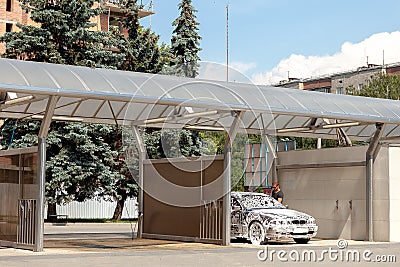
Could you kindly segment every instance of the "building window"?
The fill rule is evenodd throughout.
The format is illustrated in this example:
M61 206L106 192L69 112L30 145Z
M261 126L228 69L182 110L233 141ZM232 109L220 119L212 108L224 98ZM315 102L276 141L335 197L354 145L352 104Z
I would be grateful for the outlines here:
M344 94L344 92L343 87L338 87L336 91L337 94Z
M363 85L361 82L359 85L358 83L358 88L356 89L361 90L363 86Z
M12 0L7 0L6 5L6 11L11 12L12 10Z
M11 23L6 23L6 32L12 32L12 28L13 24Z
M331 92L331 88L329 87L324 87L320 88L316 88L310 90L312 91L319 92L327 93L330 93Z

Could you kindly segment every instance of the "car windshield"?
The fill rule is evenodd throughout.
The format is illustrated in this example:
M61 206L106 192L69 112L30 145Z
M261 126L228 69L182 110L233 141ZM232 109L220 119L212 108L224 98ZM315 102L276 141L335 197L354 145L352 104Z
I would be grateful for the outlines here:
M247 209L261 208L278 209L282 209L286 208L286 207L271 197L267 195L263 195L255 194L253 195L243 195L240 200L243 206Z

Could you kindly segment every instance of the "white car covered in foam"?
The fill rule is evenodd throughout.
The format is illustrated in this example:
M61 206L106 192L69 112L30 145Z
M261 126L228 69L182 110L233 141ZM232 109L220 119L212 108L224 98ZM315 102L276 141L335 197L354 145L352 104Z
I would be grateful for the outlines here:
M317 234L318 227L314 218L308 214L289 209L268 195L260 193L240 192L231 192L231 238L245 238L250 240L254 244L261 244L270 240L274 240L282 238L293 238L296 243L306 243Z

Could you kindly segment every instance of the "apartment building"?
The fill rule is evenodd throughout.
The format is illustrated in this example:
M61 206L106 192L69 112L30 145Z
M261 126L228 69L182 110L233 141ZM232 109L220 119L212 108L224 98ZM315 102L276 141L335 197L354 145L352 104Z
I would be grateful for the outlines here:
M0 36L7 32L19 31L16 25L18 23L26 25L35 25L35 23L30 19L29 14L24 11L20 6L20 0L0 0ZM97 17L92 19L92 21L96 26L93 27L93 30L102 31L108 31L111 25L117 25L117 18L121 18L122 14L121 10L119 6L119 0L103 0L95 3L95 7L102 6L105 11ZM139 18L147 17L155 13L151 10L147 10L143 8L139 10ZM0 44L0 54L5 52L5 48L4 44Z
M400 63L392 63L394 64L379 65L369 64L368 66L360 67L354 70L311 78L301 79L297 79L291 78L287 81L283 81L273 86L281 87L323 92L338 94L346 94L346 88L352 87L356 89L361 89L363 85L367 84L372 78L380 73L386 74L387 75L400 74Z

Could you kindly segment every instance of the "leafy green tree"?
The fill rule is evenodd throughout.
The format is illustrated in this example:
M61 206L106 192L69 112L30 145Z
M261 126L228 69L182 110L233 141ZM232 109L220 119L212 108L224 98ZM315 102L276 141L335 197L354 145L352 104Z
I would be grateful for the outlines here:
M371 79L367 84L364 84L360 90L356 90L354 87L350 88L347 88L347 93L349 94L368 97L381 98L391 99L398 100L400 99L400 75L386 75L381 73Z
M170 63L170 68L166 71L179 76L189 77L193 78L197 76L199 66L198 62L200 59L198 54L201 49L199 45L201 38L198 32L198 26L199 24L196 20L196 14L197 10L192 6L192 0L182 0L182 2L178 5L180 10L180 16L171 24L175 27L171 41L171 52L173 57Z
M315 149L317 148L317 139L315 138L295 137L285 137L289 140L293 140L296 141L296 149L302 150ZM337 140L329 139L322 139L321 142L321 148L327 148L336 147L338 146L338 142Z
M56 0L52 1L42 0L21 0L22 9L30 13L31 19L40 26L17 24L21 31L6 33L0 40L6 43L6 51L3 57L61 64L86 66L95 67L117 67L123 58L123 54L115 53L105 48L113 46L112 40L106 32L89 30L96 24L91 23L90 19L96 17L102 12L102 8L93 8L95 0Z

